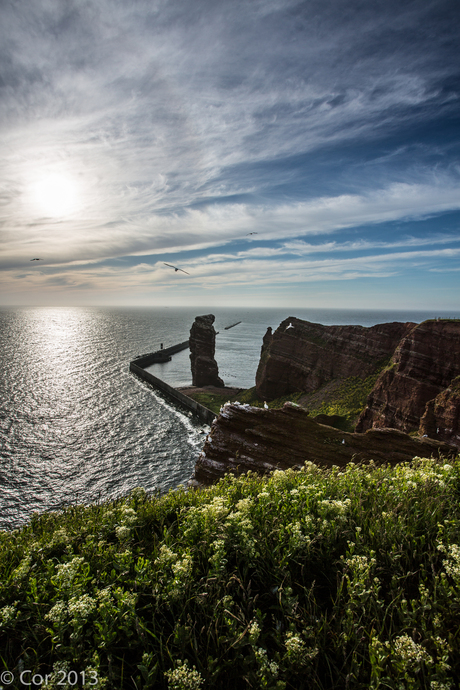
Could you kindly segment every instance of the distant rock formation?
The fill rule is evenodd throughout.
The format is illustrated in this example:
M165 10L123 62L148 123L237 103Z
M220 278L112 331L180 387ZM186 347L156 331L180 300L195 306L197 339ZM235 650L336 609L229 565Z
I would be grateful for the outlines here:
M218 366L214 357L215 353L215 343L216 333L213 325L215 318L214 314L209 314L196 317L191 329L189 341L192 376L192 385L198 387L208 386L225 387L223 380L218 376Z
M361 432L371 428L391 427L407 432L420 430L432 438L444 439L460 447L460 440L458 436L458 420L460 412L460 395L457 384L448 390L454 379L460 375L460 322L451 320L429 320L415 326L403 337L392 358L390 366L381 373L367 401L367 407L362 413L355 430Z
M287 402L282 409L264 409L236 403L227 403L222 409L220 415L213 423L202 452L196 463L194 479L197 484L211 484L228 472L239 474L251 470L259 473L303 465L307 460L322 466L343 466L352 460L356 462L373 460L377 463L395 463L412 460L416 456L425 457L452 456L456 454L456 449L449 445L426 438L414 438L396 429L373 429L363 434L343 432L314 421L305 409Z
M400 341L415 325L414 323L388 323L367 327L357 325L341 326L326 326L290 317L283 321L273 334L270 327L264 337L260 360L256 376L256 392L260 400L270 400L300 391L309 392L316 390L333 379L355 376L365 378L378 370L384 360L390 358Z

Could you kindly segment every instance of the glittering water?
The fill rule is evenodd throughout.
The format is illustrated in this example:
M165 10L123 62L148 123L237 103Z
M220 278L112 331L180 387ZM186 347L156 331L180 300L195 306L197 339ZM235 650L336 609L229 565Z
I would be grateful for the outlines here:
M189 480L204 437L204 426L172 406L150 387L129 372L129 361L140 355L187 340L195 315L213 312L216 316L217 343L216 352L220 375L228 386L245 387L253 386L263 336L268 326L276 327L287 315L327 324L359 323L365 325L397 320L420 320L443 315L439 313L357 312L288 309L284 310L225 309L2 308L0 312L0 350L2 354L0 392L0 528L20 525L34 511L48 510L68 503L89 502L125 494L136 486L144 486L147 491L166 490ZM174 355L170 363L154 366L155 375L175 386L189 385L191 380L188 350ZM241 324L229 330L223 328L240 320Z

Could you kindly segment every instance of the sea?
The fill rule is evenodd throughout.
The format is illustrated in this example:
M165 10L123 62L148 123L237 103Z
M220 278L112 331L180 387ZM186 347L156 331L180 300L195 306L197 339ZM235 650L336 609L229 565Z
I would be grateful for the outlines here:
M458 318L459 313L434 311L372 311L317 309L212 308L2 307L0 311L0 529L14 529L26 523L34 512L59 510L68 505L96 503L126 495L136 487L143 487L149 494L162 493L188 483L209 428L165 399L161 394L129 371L129 362L138 356L177 344L187 339L195 316L210 313L215 314L216 356L220 375L227 387L254 387L263 336L270 325L274 329L287 317L295 317L327 325L356 324L367 326L393 321L422 321L428 318ZM175 387L191 385L190 354L185 350L174 355L169 363L153 365L150 369L158 377Z

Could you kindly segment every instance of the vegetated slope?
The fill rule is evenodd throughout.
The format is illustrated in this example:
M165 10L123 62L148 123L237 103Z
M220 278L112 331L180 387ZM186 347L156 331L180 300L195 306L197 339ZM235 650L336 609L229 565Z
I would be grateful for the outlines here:
M276 471L267 479L250 474L236 479L230 475L208 489L196 491L177 490L162 497L148 498L142 490L135 490L128 499L90 507L77 506L33 518L29 525L12 533L0 532L0 663L18 679L21 670L49 676L47 688L58 688L64 676L70 687L76 679L98 688L222 688L331 689L336 688L454 688L460 673L460 463L417 459L391 468L371 465L322 470L309 462L301 471Z

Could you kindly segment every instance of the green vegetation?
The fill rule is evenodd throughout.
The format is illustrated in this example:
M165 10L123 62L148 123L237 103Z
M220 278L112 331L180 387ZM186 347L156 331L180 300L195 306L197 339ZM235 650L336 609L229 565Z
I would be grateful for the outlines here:
M342 417L343 423L339 426L343 431L353 432L358 418L360 414L366 405L367 398L371 392L381 372L387 365L387 360L384 365L380 366L376 372L364 379L357 376L347 378L343 380L338 388L335 392L332 400L326 401L315 407L308 407L311 416L322 414L330 416L335 415Z
M212 488L194 491L179 490L151 498L138 488L127 499L101 505L68 507L64 512L36 515L25 528L0 534L0 664L18 679L21 671L47 677L47 688L89 687L121 689L225 689L253 688L310 690L399 688L441 690L455 687L460 671L460 459L450 464L416 458L411 464L388 467L350 465L326 471L308 463L301 471L274 472L269 478L227 476Z
M259 400L256 394L256 387L244 390L233 396L229 397L228 393L197 393L193 392L189 394L190 397L217 414L219 414L221 407L228 401L232 402L237 401L250 404L251 406L260 407L264 407L264 402ZM286 401L297 402L303 392L298 392L278 398L268 403L270 408L281 408Z

